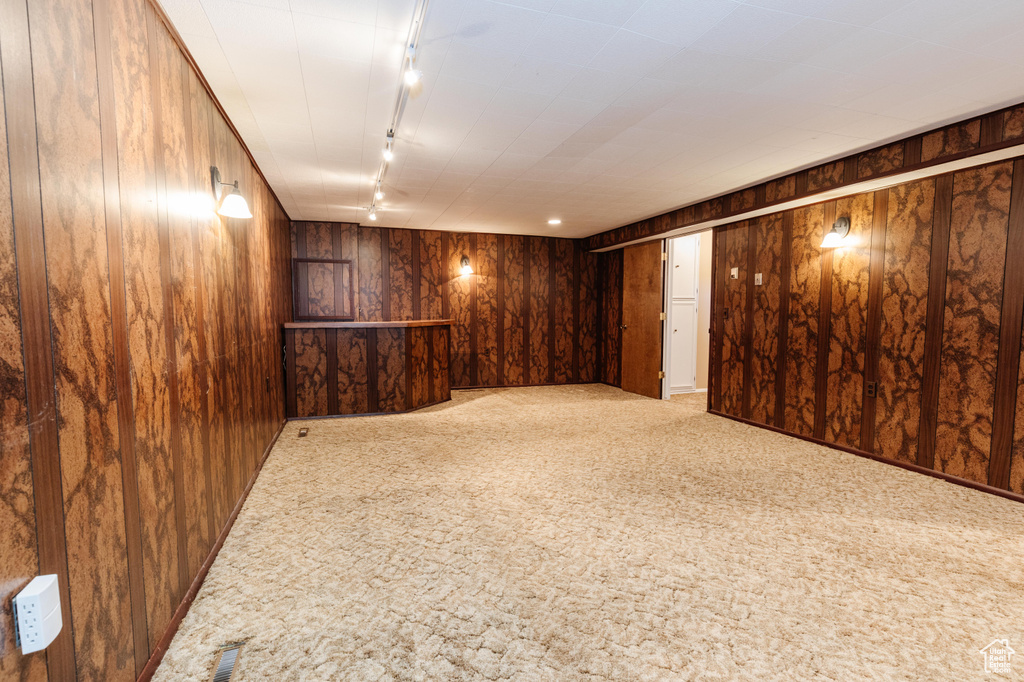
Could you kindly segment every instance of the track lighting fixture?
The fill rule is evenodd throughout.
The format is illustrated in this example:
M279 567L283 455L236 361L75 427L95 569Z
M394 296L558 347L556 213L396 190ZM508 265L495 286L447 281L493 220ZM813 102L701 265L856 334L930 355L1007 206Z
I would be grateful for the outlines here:
M845 245L845 239L849 233L851 224L849 217L841 216L834 223L830 231L826 233L821 244L821 248L835 248Z
M368 218L371 221L376 221L377 219L376 213L374 208L372 206L369 211Z
M216 212L221 216L240 219L249 219L253 217L245 199L240 192L237 179L234 183L222 183L220 172L216 166L211 166L211 180L217 205ZM230 187L230 191L224 192L223 187Z
M376 186L376 190L374 196L376 200L381 200L384 196L380 182L378 182Z

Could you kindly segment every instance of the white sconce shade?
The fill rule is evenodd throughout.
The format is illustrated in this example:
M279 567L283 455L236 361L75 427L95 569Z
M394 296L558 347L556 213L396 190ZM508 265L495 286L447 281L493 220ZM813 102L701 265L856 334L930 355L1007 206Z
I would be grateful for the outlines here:
M460 271L462 276L473 274L473 270L470 264L469 256L463 255L460 262L461 267Z
M838 218L834 223L830 231L826 233L821 244L821 248L833 248L840 247L845 245L845 239L850 231L850 219L844 216Z
M218 168L214 166L211 169L211 180L214 192L214 196L217 201L216 213L224 217L240 219L251 219L253 216L247 204L238 187L238 181L227 183L222 182L220 173ZM226 186L231 188L227 193L222 190Z

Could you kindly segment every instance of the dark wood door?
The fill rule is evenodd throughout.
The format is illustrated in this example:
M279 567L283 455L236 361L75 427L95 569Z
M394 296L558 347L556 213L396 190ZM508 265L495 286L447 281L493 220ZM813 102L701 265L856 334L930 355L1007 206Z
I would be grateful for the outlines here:
M661 398L662 342L663 272L662 247L663 243L659 240L624 248L623 259L622 389L631 392L654 398Z

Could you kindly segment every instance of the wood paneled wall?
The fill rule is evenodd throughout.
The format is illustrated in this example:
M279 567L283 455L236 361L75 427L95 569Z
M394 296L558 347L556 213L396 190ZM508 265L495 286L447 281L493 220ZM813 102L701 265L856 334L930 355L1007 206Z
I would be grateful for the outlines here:
M144 668L284 419L280 324L290 318L288 220L156 9L144 0L0 0L0 84L4 111L0 125L0 481L0 680L133 680ZM10 597L38 573L59 575L64 611L64 631L47 651L23 657L13 644ZM255 216L249 221L220 220L212 211L210 165L239 184Z
M582 250L578 241L553 238L367 227L345 223L292 222L292 256L298 258L352 259L355 272L356 321L451 319L451 387L514 386L602 381L598 302L602 256ZM462 255L469 256L474 275L459 274Z
M590 236L583 240L586 249L604 249L651 237L712 220L728 219L754 209L762 209L829 190L847 188L866 180L874 180L912 171L919 171L945 163L991 152L1024 143L1024 103L920 133L910 137L779 177L627 225Z
M713 410L837 446L928 469L972 483L1024 495L1024 374L1021 360L1024 295L1024 158L1017 158L715 228L715 353L710 405ZM822 236L838 215L851 218L850 247L821 250ZM754 286L754 273L762 273L764 285Z

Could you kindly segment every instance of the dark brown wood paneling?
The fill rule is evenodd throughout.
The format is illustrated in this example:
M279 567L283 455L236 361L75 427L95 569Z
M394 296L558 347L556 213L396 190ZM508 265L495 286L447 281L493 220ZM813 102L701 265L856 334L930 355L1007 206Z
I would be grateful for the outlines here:
M452 351L451 360L451 380L454 387L472 386L471 361L474 350L472 344L473 285L476 277L475 266L473 275L461 275L461 260L463 256L469 257L472 268L475 261L469 233L450 233L449 238L449 258L447 263L448 297L450 308Z
M113 364L109 271L121 263L108 264L105 224L103 152L101 133L92 8L85 0L31 3L28 9L32 45L71 45L69 51L33 50L32 61L47 276L49 289L54 371L64 502L64 525L67 538L70 593L77 673L83 679L130 680L135 676L135 663L124 643L132 641L131 611L125 588L128 576L120 439L118 431L118 400L131 401L130 393L118 395Z
M583 251L577 243L576 247L580 263L580 279L578 287L579 311L577 336L579 340L577 349L579 374L578 379L581 383L599 381L599 359L598 355L599 319L598 305L600 289L598 279L599 255L594 253Z
M173 476L171 450L171 398L167 372L169 366L165 296L171 294L162 281L163 262L161 256L156 163L159 116L153 116L160 86L152 59L147 24L147 5L141 0L111 2L112 54L115 92L120 94L115 101L124 279L135 440L148 638L150 650L159 638L179 600Z
M601 353L601 382L616 386L621 385L621 360L623 293L623 250L600 254L601 268L602 272L601 305L602 324L600 349Z
M756 250L755 273L762 274L762 284L753 288L753 313L751 323L751 350L750 420L768 424L774 424L776 405L777 371L779 356L779 323L783 242L783 215L778 213L749 221L755 228L756 242L750 246Z
M777 355L775 391L775 405L773 426L784 429L785 424L787 379L786 373L788 353L790 297L792 270L792 237L793 211L783 213L781 222L782 232L782 240L779 285L778 347Z
M504 298L503 302L504 316L502 333L504 354L500 360L503 364L504 384L509 385L521 385L528 382L523 373L524 361L523 330L525 322L524 317L524 284L525 242L522 236L503 236L503 288Z
M981 123L979 118L965 123L948 127L922 136L921 155L921 161L928 161L970 150L978 146L980 141Z
M448 329L443 327L430 327L431 336L432 362L433 391L430 402L439 402L450 398L449 364L450 356L450 338Z
M336 336L338 410L339 414L359 414L369 412L367 349L367 334L365 329L352 329L348 330L338 330Z
M835 211L835 217L849 216L851 224L846 246L832 250L830 327L825 404L824 440L854 448L860 446L864 380L869 279L874 203L874 192L837 200Z
M858 179L864 179L902 168L904 161L905 145L902 141L890 145L872 150L861 155L858 161Z
M0 163L0 329L4 329L5 339L0 346L0 435L0 543L3 547L0 557L0 619L6 626L0 627L0 679L23 680L34 682L46 680L46 660L40 655L23 657L16 647L13 628L6 625L13 622L11 600L39 571L37 548L35 504L23 343L11 191L11 178L8 163ZM8 159L6 113L0 109L0 158ZM12 20L0 7L0 23ZM4 103L3 78L0 78L0 106ZM6 39L7 31L0 27L0 43ZM9 53L0 49L0 65ZM14 106L28 107L20 102Z
M326 333L321 329L311 329L309 330L296 330L294 339L295 343L295 362L296 368L297 414L301 417L328 415L327 383L326 373L327 362Z
M885 240L881 300L881 316L875 410L874 452L882 457L909 463L917 463L918 437L920 425L922 391L924 375L925 338L929 293L929 266L932 250L932 230L936 183L934 178L892 187L889 193Z
M529 310L527 322L529 329L529 342L527 350L528 373L525 380L531 384L541 384L550 382L550 335L549 312L551 291L550 290L550 250L546 239L536 237L526 237L526 244L529 272ZM453 348L457 342L453 335Z
M412 377L411 382L411 407L413 408L425 405L431 402L429 381L428 376L430 369L430 350L429 337L431 333L431 328L412 328L406 331L410 339L410 349Z
M885 249L886 228L888 216L888 204L889 192L885 190L875 191L870 240L868 299L865 328L864 383L862 394L863 406L861 417L860 449L870 452L874 450L875 418L876 409L879 354ZM875 389L871 390L873 384Z
M721 370L720 395L720 410L728 414L742 417L743 382L746 344L745 334L748 288L748 224L744 221L723 229L723 245L720 279L724 286L724 297L718 313L722 317L719 353ZM736 277L731 276L735 268Z
M554 333L552 343L554 361L552 369L554 383L570 383L574 381L573 372L573 358L575 343L575 332L576 324L575 317L574 293L580 284L574 279L576 275L574 265L574 243L570 240L558 239L553 241L554 247L553 272L556 279L553 293L554 321Z
M475 265L475 277L476 315L476 340L475 347L476 355L477 385L499 385L498 366L501 359L498 351L499 319L499 283L501 275L498 266L498 241L501 237L489 234L476 234Z
M816 366L815 401L815 411L813 435L818 439L824 439L826 415L826 403L828 372L828 360L831 334L832 274L832 265L835 249L822 249L821 256L820 300L818 310L818 345ZM827 202L824 206L823 231L833 224L836 218L836 202Z
M708 410L720 411L721 403L723 374L721 350L725 318L724 311L727 288L728 269L724 265L726 249L727 233L725 228L714 228L712 232L712 285L711 326L709 333Z
M377 376L378 412L399 412L407 410L406 385L405 329L385 329L376 329L377 343Z
M937 470L981 483L988 483L988 468L992 433L993 401L999 338L1000 313L1013 163L1007 162L959 172L954 175L949 251L946 279L946 295L935 445L935 466Z
M389 261L388 273L389 285L390 315L389 320L414 320L413 313L413 265L412 261L413 247L412 232L408 230L396 229L387 230Z
M381 231L377 228L359 227L358 232L358 273L359 307L355 318L360 321L380 321L385 319L384 312L382 275L383 271L381 239Z
M824 216L823 206L819 204L792 210L792 234L790 242L790 277L786 367L786 397L785 430L811 437L814 429L818 336L818 313L820 304L821 270L821 250Z
M419 251L421 277L419 287L421 312L420 319L440 319L444 317L443 302L446 297L447 273L443 245L442 233L434 231L419 231L420 240Z
M988 484L1006 490L1010 484L1014 443L1014 429L1022 398L1019 388L1022 323L1024 316L1024 247L1024 159L1016 159L1013 166L1012 186L1008 222L1008 234L1004 274L996 387L994 401L993 431Z

